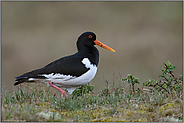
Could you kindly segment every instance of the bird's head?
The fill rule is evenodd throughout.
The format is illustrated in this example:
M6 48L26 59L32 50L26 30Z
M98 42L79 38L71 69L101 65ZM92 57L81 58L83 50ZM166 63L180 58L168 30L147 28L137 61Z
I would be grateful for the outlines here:
M83 47L80 45L83 45L89 47L96 45L100 46L101 47L110 51L115 52L115 50L104 44L96 39L96 35L92 32L84 32L84 33L80 35L78 39L77 44L78 47Z

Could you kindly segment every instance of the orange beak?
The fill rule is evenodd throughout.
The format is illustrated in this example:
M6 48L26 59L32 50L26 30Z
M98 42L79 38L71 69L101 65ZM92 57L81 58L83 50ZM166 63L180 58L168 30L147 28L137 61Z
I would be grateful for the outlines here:
M99 46L105 49L110 51L115 52L115 50L104 44L97 40L95 40L94 43Z

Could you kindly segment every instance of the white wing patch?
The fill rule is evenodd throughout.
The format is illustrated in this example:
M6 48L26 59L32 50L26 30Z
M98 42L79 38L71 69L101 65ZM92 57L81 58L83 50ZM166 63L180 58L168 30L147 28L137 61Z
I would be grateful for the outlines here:
M37 79L34 78L29 78L28 81L33 81Z
M69 79L73 79L77 77L75 76L65 75L58 73L55 74L53 73L49 74L43 74L39 76L43 76L49 79L63 79L61 80L65 81Z

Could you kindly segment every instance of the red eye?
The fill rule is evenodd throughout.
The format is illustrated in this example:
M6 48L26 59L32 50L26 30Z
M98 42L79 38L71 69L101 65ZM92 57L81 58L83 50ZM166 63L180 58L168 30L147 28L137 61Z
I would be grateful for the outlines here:
M87 37L91 38L94 36L90 35Z

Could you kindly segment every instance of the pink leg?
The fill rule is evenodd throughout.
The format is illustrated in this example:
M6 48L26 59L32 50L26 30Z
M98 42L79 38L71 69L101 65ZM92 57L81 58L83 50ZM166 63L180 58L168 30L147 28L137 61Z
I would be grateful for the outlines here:
M66 96L66 92L60 88L54 85L54 83L53 85L51 81L47 82L50 83L48 84L61 92L61 95L65 97Z

